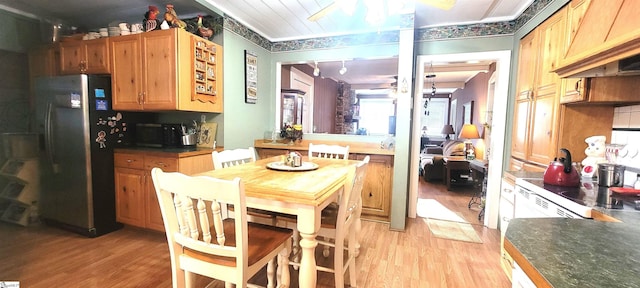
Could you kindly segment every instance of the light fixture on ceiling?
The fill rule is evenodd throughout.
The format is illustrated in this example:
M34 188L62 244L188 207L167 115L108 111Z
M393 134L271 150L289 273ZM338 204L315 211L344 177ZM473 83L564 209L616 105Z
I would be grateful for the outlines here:
M313 61L315 62L315 67L313 71L313 75L316 77L318 77L320 75L320 71L318 67L318 63L317 61Z
M346 61L342 60L342 67L339 71L340 74L343 75L347 72L347 68L345 66L345 62Z

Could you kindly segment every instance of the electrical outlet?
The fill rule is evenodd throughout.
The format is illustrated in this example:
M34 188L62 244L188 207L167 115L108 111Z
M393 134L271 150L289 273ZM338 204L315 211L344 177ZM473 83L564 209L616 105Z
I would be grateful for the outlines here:
M206 121L206 115L205 114L201 114L201 123L205 123Z

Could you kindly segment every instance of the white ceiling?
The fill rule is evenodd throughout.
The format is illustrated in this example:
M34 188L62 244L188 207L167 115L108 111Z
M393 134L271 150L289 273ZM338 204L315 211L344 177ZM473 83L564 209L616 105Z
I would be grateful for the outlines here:
M370 26L364 19L364 0L357 0L359 9L349 18L340 8L313 22L306 19L335 0L126 0L104 0L98 1L76 0L0 0L0 9L18 11L38 18L50 20L61 19L71 22L72 25L94 29L106 26L114 21L141 22L149 5L156 5L163 13L167 4L173 4L180 18L192 18L198 14L210 15L217 9L227 14L258 33L273 42L287 40L360 33L366 31L374 31L394 29L395 25L392 20L386 21L383 27ZM416 0L415 9L415 28L451 25L512 20L518 17L534 0ZM448 11L424 3L430 1L454 1L455 5ZM392 7L397 7L405 1L411 4L410 0L379 0L392 3Z
M336 81L342 81L351 84L352 90L376 90L374 91L360 91L366 94L387 93L394 89L393 83L397 81L401 88L403 79L398 80L394 77L397 75L398 67L397 58L388 58L386 59L350 59L345 61L345 65L347 72L343 75L339 74L339 71L342 67L342 61L319 62L318 67L320 71L319 77L323 77L332 79ZM439 62L429 63L424 69L426 75L432 74L436 76L424 80L425 93L431 93L432 83L435 83L437 94L450 94L457 90L465 88L465 83L481 72L487 72L492 61L483 60L476 63L458 62ZM309 65L314 68L315 63L311 62Z
M130 22L141 22L149 5L156 5L163 15L165 4L173 4L180 18L192 18L198 15L210 15L221 11L273 42L296 39L301 39L397 29L393 16L380 27L370 26L364 19L363 8L349 17L339 8L314 22L306 19L335 0L126 0L104 0L98 1L76 0L0 0L0 9L48 21L64 20L76 26L92 28L106 27L109 23ZM534 0L454 0L455 4L450 10L444 10L424 3L431 1L447 2L452 0L415 0L415 28L514 20L519 16ZM344 76L337 73L343 62L331 62L319 63L322 76L344 81L355 87L386 87L396 80L392 77L397 74L397 60L393 59L350 59L345 62L348 71ZM439 93L450 93L461 85L453 86L445 83L456 83L465 82L485 68L478 69L474 66L445 64L448 68L457 67L454 71L445 72L441 70L439 63L433 63L436 79L426 79L425 87L431 87L431 80L435 81ZM395 6L400 6L405 0L387 0ZM357 0L358 6L362 8L366 0Z

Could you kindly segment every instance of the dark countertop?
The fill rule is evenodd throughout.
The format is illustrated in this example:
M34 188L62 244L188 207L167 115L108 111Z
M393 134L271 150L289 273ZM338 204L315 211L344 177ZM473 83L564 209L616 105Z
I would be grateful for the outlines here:
M514 182L516 178L537 179L542 179L543 177L543 172L520 171L505 171L502 176Z
M150 147L138 147L133 146L129 147L114 148L114 152L119 153L145 153L145 155L154 155L163 156L178 157L178 158L195 156L212 153L215 149L207 148L185 147L152 148ZM221 151L225 149L222 147L216 147L215 151Z
M559 218L519 218L511 220L505 236L517 251L508 251L516 260L519 252L552 287L640 287L640 246L638 242L640 235L640 228L635 223L603 222L591 220Z

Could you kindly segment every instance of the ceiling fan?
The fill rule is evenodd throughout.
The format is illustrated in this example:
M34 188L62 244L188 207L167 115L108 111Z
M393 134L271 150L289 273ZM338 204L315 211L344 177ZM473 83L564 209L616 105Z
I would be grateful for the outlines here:
M308 16L308 20L314 22L316 21L337 9L344 6L352 6L351 8L352 10L357 0L334 0L334 1L320 10L309 17ZM414 0L418 3L421 3L445 10L451 9L455 4L457 0Z

